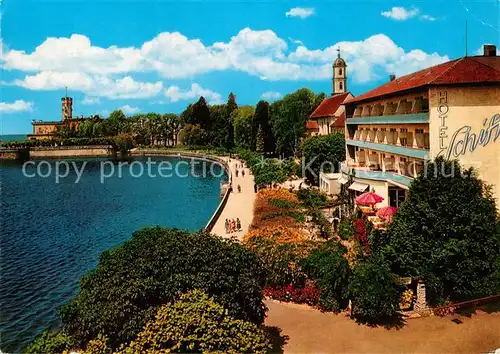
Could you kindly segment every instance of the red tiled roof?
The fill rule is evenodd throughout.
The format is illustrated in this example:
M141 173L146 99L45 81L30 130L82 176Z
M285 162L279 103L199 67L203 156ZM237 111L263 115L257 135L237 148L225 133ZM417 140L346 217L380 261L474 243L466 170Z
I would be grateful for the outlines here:
M310 118L316 118L333 116L334 114L344 101L349 94L350 93L343 93L341 94L337 94L333 96L327 98L323 100L310 116Z
M420 87L428 85L439 85L488 82L500 82L500 57L481 57L465 57L434 66L399 78L380 86L357 97L346 101L346 103L356 102L374 98Z
M312 120L308 120L306 123L306 129L311 129L309 130L315 129L319 129L319 125L317 121Z
M345 126L345 122L346 116L345 112L337 118L330 126L331 127L343 127Z

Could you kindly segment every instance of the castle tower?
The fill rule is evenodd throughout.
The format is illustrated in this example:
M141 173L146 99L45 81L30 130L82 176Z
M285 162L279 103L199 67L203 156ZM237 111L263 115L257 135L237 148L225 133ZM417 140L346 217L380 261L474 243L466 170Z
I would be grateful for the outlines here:
M346 69L347 65L340 55L340 48L337 48L338 54L337 58L333 64L333 90L332 95L343 93L347 92L347 80Z
M67 96L67 92L66 95L66 96L62 98L61 97L62 105L62 119L63 121L72 119L72 98Z

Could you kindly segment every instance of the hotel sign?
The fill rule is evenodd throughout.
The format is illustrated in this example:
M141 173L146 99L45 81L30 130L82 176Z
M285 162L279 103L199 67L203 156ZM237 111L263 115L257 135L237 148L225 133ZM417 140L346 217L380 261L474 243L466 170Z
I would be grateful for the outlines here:
M448 128L446 119L447 120L449 109L447 97L447 92L442 90L439 94L439 103L437 108L440 121L439 134L439 151L438 156L442 155L449 148L446 144L446 140L448 137L447 132Z
M447 159L459 157L461 155L465 155L467 151L474 152L478 146L486 146L491 143L495 143L500 135L500 114L497 114L489 119L484 119L482 127L478 133L472 132L472 126L463 126L454 133L451 139L448 151L446 155Z

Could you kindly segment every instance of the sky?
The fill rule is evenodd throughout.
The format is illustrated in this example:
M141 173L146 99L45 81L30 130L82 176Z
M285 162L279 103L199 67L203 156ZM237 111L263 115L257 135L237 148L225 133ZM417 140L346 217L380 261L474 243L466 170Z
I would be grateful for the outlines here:
M73 116L100 114L106 118L114 109L122 109L128 116L140 112L179 113L202 94L211 105L224 102L231 91L236 95L238 104L255 104L261 99L273 101L304 86L318 92L331 93L332 63L337 56L337 47L347 63L348 90L358 95L388 81L390 74L403 75L465 55L465 20L468 24L468 55L478 55L484 43L500 45L500 0L467 1L463 0L421 0L417 2L370 0L281 1L276 0L248 1L149 1L1 0L1 39L0 134L32 133L31 120L61 120L61 99L65 94L65 86L73 100Z

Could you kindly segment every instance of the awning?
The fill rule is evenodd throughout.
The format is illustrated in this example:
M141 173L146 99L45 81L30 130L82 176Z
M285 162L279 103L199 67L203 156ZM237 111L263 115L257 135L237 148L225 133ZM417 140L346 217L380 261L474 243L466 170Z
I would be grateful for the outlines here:
M338 181L340 184L344 184L348 182L348 179L347 178L342 176L342 177L339 178Z
M354 190L359 192L363 192L367 190L369 187L369 185L357 182L353 182L349 187L350 190Z

